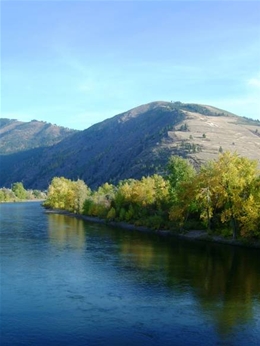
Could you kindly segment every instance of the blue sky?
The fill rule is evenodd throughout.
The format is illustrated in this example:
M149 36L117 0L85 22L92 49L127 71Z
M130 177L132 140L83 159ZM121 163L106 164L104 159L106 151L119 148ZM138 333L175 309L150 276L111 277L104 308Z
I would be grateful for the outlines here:
M227 110L239 115L260 120L260 2L256 1L106 1L50 1L24 1L2 0L1 7L1 117L13 118L25 121L37 119L76 129L84 129L96 123L139 105L157 100L189 102L207 104Z

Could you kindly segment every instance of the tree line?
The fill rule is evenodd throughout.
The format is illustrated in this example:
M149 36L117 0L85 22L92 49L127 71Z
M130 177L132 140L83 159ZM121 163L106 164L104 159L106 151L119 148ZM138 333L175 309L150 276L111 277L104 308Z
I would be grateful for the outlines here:
M27 190L24 187L22 182L17 182L13 184L12 185L11 189L7 188L0 188L0 202L12 202L28 200L39 200L46 199L46 193L36 189L32 190L31 189Z
M93 191L81 180L74 181L61 177L54 177L48 189L47 198L43 205L47 208L63 209L75 213L102 218L108 220L123 221L140 226L144 226L154 229L167 229L181 232L190 229L206 229L211 234L219 234L235 238L260 238L260 174L257 161L242 157L235 153L226 152L220 154L218 160L210 161L196 171L188 161L178 156L172 156L167 164L165 177L156 174L139 179L129 179L121 181L116 185L105 183Z

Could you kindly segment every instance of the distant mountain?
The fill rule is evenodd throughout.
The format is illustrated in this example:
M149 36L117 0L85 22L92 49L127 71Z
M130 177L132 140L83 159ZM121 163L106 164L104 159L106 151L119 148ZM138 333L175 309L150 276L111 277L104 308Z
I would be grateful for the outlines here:
M116 183L120 180L128 178L140 178L144 175L156 173L164 174L166 165L171 155L179 155L188 159L197 167L210 159L217 158L219 152L228 150L237 152L252 159L256 159L260 162L260 122L240 117L223 110L210 106L177 102L167 102L159 101L140 106L101 122L85 130L72 133L58 143L48 147L34 146L28 146L28 150L7 155L8 147L1 157L1 171L0 186L8 186L15 181L23 181L26 188L46 188L54 176L62 176L72 179L82 178L90 187L96 187L106 181Z
M0 154L10 154L27 150L35 148L51 146L59 142L65 138L76 132L77 131L62 127L41 121L33 120L29 122L22 122L14 119L10 119L2 118L0 121Z

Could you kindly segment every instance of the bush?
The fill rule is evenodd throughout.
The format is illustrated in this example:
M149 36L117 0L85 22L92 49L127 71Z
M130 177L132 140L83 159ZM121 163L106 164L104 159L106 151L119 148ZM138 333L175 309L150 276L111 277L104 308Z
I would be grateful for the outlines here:
M106 218L110 220L114 220L116 216L116 211L114 207L112 207L108 212Z

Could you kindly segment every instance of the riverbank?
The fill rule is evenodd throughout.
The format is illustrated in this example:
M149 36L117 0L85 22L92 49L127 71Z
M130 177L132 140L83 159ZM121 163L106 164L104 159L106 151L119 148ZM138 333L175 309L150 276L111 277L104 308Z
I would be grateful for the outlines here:
M37 202L43 202L46 200L44 199L26 199L24 200L20 199L22 200L17 199L17 200L4 201L0 201L0 204L13 203L22 203Z
M106 219L102 219L97 217L93 217L84 215L71 213L67 211L63 210L55 209L45 209L46 214L62 214L67 216L76 218L91 222L103 224L110 226L124 229L129 230L142 232L156 234L161 235L159 236L173 237L181 239L185 239L191 241L204 241L208 242L219 243L228 245L237 246L247 247L260 249L260 241L257 242L243 239L243 241L225 237L217 235L210 235L204 230L195 230L185 231L181 233L173 231L167 230L153 230L149 228L142 226L138 226L124 222L116 221L110 221Z

